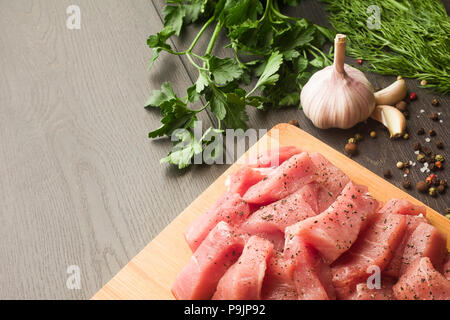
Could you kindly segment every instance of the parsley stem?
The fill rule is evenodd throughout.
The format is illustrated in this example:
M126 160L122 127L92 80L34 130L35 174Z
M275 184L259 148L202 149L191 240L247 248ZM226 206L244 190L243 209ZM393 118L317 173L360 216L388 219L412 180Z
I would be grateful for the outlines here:
M222 28L224 23L223 21L220 21L217 23L212 36L205 53L205 56L210 54L212 51L215 43L220 32Z
M198 41L202 35L203 33L207 28L214 20L214 16L213 16L205 23L197 35L194 39L191 45L186 52L187 53L193 52L192 51Z
M186 55L191 64L199 70L208 71L206 68L202 67L201 67L197 64L195 62L192 58L190 54L188 53L186 53Z

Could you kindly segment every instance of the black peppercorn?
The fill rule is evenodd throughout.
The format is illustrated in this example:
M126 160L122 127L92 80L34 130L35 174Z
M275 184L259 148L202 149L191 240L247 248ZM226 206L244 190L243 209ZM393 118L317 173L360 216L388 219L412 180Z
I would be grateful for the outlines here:
M385 169L383 172L384 177L389 179L390 178L392 177L392 174L390 170L389 169Z
M433 99L432 101L432 105L434 106L438 106L439 105L439 101L437 99Z
M437 113L434 112L430 114L429 117L431 120L436 121L440 118L439 117Z
M443 149L444 147L443 143L441 142L443 141L437 141L436 143L436 147L439 149Z
M432 129L430 129L428 133L430 137L436 136L436 131Z
M421 144L418 142L417 141L414 145L414 150L417 151L421 149Z
M445 187L443 185L439 185L437 188L437 192L440 194L446 193L445 192Z
M408 189L412 188L411 187L411 182L408 180L404 180L402 184L403 188Z

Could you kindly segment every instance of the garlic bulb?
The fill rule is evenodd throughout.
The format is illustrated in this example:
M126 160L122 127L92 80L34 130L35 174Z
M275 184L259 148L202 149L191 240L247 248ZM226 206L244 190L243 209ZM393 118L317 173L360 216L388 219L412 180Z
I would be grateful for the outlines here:
M305 114L313 123L316 127L324 129L335 127L345 129L352 127L356 124L367 119L371 114L375 107L375 99L372 85L367 79L362 72L344 63L346 40L346 36L341 34L337 34L335 40L335 47L334 64L323 69L315 73L306 84L301 91L301 103Z

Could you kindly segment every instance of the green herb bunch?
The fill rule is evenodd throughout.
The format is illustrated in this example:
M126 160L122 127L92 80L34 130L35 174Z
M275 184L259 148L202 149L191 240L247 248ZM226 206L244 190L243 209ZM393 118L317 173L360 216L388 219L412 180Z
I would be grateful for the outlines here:
M198 71L198 77L195 83L187 89L185 97L181 98L176 95L170 83L164 83L160 90L153 90L147 103L147 108L159 108L162 116L160 127L148 134L150 138L172 135L178 128L186 129L178 136L170 153L160 162L169 162L181 168L189 166L194 155L201 153L211 142L210 132L223 133L223 128L238 129L246 129L248 118L246 107L262 109L300 105L300 90L315 71L332 63L332 48L326 53L322 52L326 43L333 40L335 34L328 29L311 23L305 19L287 16L281 13L278 0L168 0L164 10L164 27L158 34L149 36L147 43L153 51L150 67L162 51L175 55L184 55ZM167 40L173 36L179 36L182 28L191 23L201 23L201 28L189 47L185 51L175 52ZM210 127L201 139L194 137L193 129L199 113L208 110L217 118L217 127ZM212 53L217 39L222 29L226 34L228 42L227 46L234 51L234 57L217 57ZM215 27L205 53L194 53L196 44L210 26ZM282 5L297 5L299 0L283 0ZM201 108L193 109L191 105L195 103L203 103ZM245 88L252 84L251 90Z
M424 87L433 89L444 94L450 93L450 19L442 3L438 0L322 0L328 7L330 22L336 31L347 35L348 39L347 53L352 56L367 61L370 65L369 71L387 75L400 75L404 77L426 80L427 84ZM367 20L374 18L374 12L368 8L374 5L379 7L379 28L368 28Z

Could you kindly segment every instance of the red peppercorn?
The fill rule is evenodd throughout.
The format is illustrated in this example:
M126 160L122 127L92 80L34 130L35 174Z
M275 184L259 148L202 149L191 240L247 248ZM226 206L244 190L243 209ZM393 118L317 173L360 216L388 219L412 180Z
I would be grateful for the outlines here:
M362 65L362 61L363 63L362 59L358 59L356 60L358 64Z
M416 100L417 99L417 95L416 92L412 92L409 97L410 100L413 101L411 100Z

